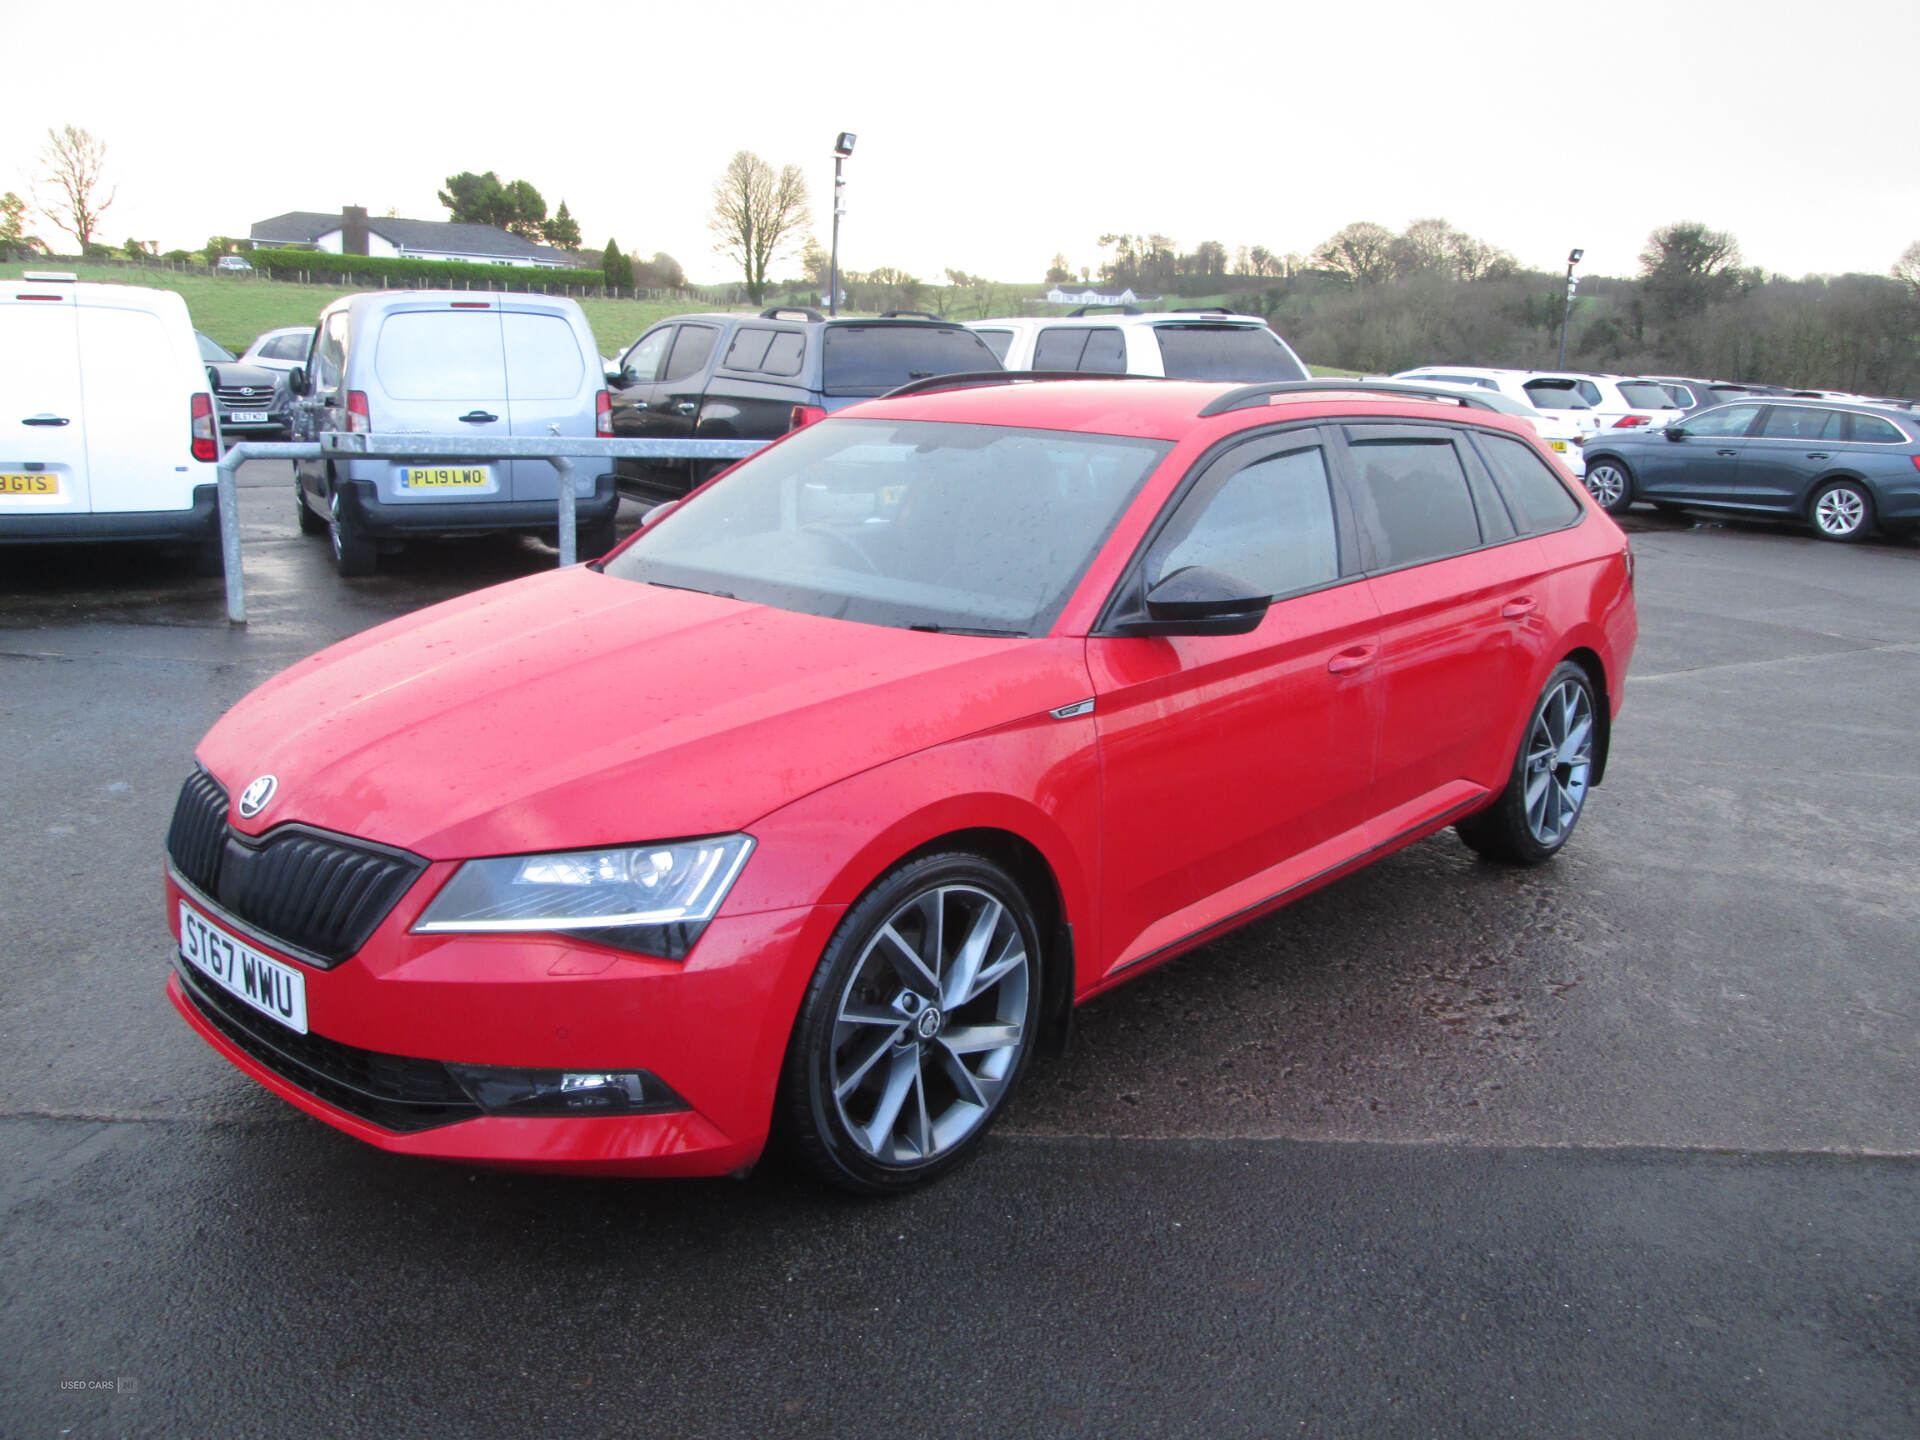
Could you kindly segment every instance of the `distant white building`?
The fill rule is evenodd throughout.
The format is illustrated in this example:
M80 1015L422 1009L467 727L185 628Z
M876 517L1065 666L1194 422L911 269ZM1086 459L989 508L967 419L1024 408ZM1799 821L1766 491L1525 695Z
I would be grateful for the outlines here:
M1130 287L1117 294L1105 294L1092 289L1069 291L1057 286L1048 291L1045 298L1048 303L1068 305L1118 305L1139 303L1143 298L1159 298L1138 296Z
M363 208L349 207L338 213L292 212L253 224L250 236L255 248L285 248L339 254L343 253L559 269L578 267L584 262L569 252L531 242L495 226L368 216Z

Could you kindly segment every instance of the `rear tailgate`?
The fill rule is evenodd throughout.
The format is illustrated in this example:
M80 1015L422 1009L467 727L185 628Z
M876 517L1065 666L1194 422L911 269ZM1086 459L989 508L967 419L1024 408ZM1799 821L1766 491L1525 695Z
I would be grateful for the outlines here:
M373 337L374 353L371 377L367 375L371 427L375 434L501 438L509 433L507 391L499 312L492 301L423 301L385 312ZM356 476L374 475L381 503L409 504L499 500L507 497L508 469L501 461L451 459L354 462Z
M76 308L69 286L0 281L0 529L11 515L86 514L91 506L86 450L86 424L79 371Z
M948 374L1000 370L1004 368L980 336L963 326L927 322L881 321L872 323L829 323L823 336L822 383L826 409L833 410L856 399L882 395L914 380Z

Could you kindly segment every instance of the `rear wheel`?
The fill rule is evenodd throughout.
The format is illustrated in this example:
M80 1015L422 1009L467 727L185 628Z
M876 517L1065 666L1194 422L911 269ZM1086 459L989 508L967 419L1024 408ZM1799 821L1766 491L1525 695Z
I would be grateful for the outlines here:
M337 485L330 493L330 513L329 532L334 564L339 576L351 578L371 575L376 567L377 549L371 540L362 533L350 510L344 504Z
M297 476L294 487L299 529L301 534L311 536L322 534L328 530L328 523L315 514L307 502L305 491Z
M1874 514L1872 499L1865 486L1854 480L1843 480L1829 483L1819 488L1810 500L1808 513L1816 533L1822 538L1847 543L1856 542L1866 537L1873 530Z
M1588 463L1584 480L1585 485L1593 499L1609 514L1618 514L1629 508L1633 499L1633 485L1631 473L1623 462L1609 457Z
M1037 1028L1041 955L1035 921L1022 890L1005 871L975 854L949 851L906 863L882 878L845 916L822 957L800 1009L781 1080L780 1116L805 1166L832 1185L870 1195L897 1192L935 1177L971 1154L1023 1074Z
M1455 828L1466 845L1486 857L1524 864L1539 864L1562 849L1581 815L1590 782L1597 718L1594 688L1585 670L1568 660L1555 669L1533 711L1507 785L1493 806L1460 822Z

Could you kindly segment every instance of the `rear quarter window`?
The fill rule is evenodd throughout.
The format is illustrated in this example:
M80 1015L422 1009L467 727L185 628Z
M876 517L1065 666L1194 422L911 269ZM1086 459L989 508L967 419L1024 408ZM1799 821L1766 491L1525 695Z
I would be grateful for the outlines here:
M1524 529L1539 533L1564 527L1580 517L1581 507L1549 465L1525 443L1510 437L1476 433L1474 441L1483 456L1507 507Z
M1307 375L1273 333L1264 326L1179 323L1154 325L1153 330L1160 349L1165 375L1170 378L1250 382L1305 380Z
M386 394L396 400L504 400L507 395L506 367L501 339L501 315L492 309L467 311L422 311L389 313L379 331L374 369Z
M1862 443L1885 443L1898 444L1906 441L1908 437L1892 422L1880 417L1851 412L1849 440Z
M854 325L831 325L824 334L823 391L830 395L879 395L917 379L947 374L1001 370L1000 364L979 336L968 329L913 325Z

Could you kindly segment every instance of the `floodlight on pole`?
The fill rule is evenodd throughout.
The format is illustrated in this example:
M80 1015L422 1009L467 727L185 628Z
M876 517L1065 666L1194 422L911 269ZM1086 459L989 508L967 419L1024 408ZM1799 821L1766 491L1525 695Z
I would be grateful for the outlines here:
M840 132L836 137L833 149L835 159L829 285L829 314L836 316L839 295L837 258L840 222L844 209L844 183L842 168L843 160L852 154L857 137L853 132Z
M1569 251L1567 266L1567 285L1560 346L1558 368L1564 370L1566 365L1567 333L1570 323L1571 304L1577 289L1577 281L1574 277L1574 267L1583 259L1584 251L1580 248L1574 248Z

